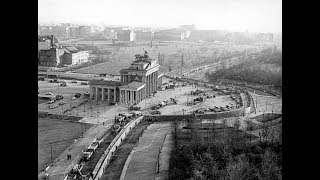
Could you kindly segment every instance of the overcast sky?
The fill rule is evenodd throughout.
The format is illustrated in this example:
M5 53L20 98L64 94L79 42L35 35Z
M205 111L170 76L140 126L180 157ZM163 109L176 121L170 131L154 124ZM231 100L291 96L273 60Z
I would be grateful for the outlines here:
M68 22L72 23L95 24L116 25L139 26L166 27L176 27L185 24L195 24L197 29L222 29L234 31L265 32L270 32L275 33L282 32L282 0L38 0L38 18L39 23L59 23Z

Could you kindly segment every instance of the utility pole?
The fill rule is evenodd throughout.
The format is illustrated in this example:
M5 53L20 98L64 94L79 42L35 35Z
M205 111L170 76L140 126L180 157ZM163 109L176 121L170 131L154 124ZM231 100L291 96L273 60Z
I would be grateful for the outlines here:
M268 99L266 99L266 112L267 110L267 105Z
M71 96L70 101L69 113L69 117L71 114L71 104L72 98Z
M90 105L91 113L91 118L92 116L92 108L91 99L90 101Z
M51 164L53 164L53 160L52 153L53 155L52 148L52 143L49 143L50 145L51 159Z
M81 130L82 136L81 136L83 139L83 126L82 128L83 124L81 122Z

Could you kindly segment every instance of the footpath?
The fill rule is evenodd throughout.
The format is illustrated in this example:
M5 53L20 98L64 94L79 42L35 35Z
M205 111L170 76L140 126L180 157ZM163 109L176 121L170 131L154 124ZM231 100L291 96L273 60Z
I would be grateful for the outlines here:
M94 139L100 136L106 132L111 126L111 124L105 124L107 125L99 124L95 124L85 132L83 138L79 138L64 151L53 163L45 172L49 175L49 179L52 180L63 180L68 173L73 167L75 165L78 163L81 157L82 151L88 147L92 142ZM67 155L71 155L71 159L67 159ZM43 174L43 172L41 173L40 174Z

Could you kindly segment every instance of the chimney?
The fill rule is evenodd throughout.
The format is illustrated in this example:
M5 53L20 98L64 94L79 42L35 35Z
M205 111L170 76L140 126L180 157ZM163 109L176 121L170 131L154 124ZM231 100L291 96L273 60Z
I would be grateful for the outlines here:
M51 47L53 47L54 43L54 35L51 35Z

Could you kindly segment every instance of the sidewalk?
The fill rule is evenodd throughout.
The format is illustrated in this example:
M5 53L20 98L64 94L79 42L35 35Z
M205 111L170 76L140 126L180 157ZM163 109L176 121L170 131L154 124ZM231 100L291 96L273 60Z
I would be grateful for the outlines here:
M107 131L111 126L110 124L103 125L101 124L96 124L86 131L84 135L84 138L80 138L72 144L54 161L53 165L48 168L47 172L49 175L49 179L52 180L63 180L64 178L73 167L80 160L82 151L90 145L94 139L98 137ZM67 160L67 155L71 155L71 160Z

